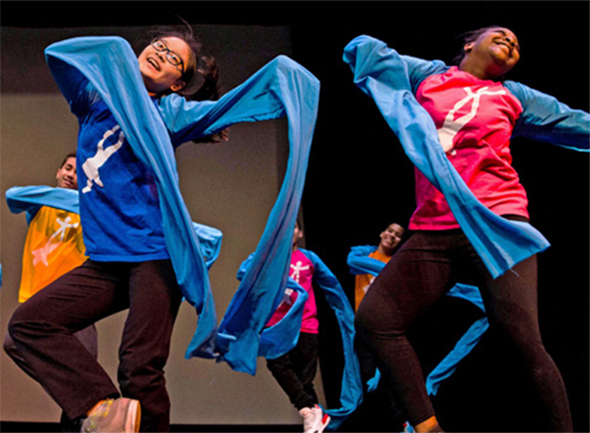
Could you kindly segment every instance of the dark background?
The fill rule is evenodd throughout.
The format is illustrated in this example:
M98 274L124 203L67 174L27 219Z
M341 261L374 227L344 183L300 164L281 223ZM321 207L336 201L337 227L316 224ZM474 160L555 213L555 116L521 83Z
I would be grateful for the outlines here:
M2 2L2 25L33 27L65 27L175 24L177 14L193 24L289 25L292 30L293 58L314 73L322 83L320 109L302 204L307 247L317 253L338 277L352 299L354 280L346 265L346 256L352 245L377 244L379 233L393 220L405 226L414 207L413 169L392 132L388 128L371 100L353 85L350 69L341 61L344 46L357 35L368 34L383 40L401 53L449 62L461 49L460 33L488 25L500 25L514 30L521 44L521 61L509 78L555 96L572 107L589 111L589 2L412 2ZM576 431L589 431L589 345L588 216L589 200L588 155L521 139L512 141L514 164L528 193L532 222L549 240L553 246L539 256L539 290L540 322L545 344L561 371L568 390ZM504 348L490 331L449 380L445 381L434 401L441 423L447 431L542 431L542 414L534 412L531 394ZM418 352L422 353L426 372L441 359L478 313L469 304L444 299L431 315L412 330ZM339 374L331 337L322 342L322 376L329 403L337 398ZM343 427L349 431L387 431L387 427L373 415L353 418ZM327 320L323 334L332 337L336 333Z

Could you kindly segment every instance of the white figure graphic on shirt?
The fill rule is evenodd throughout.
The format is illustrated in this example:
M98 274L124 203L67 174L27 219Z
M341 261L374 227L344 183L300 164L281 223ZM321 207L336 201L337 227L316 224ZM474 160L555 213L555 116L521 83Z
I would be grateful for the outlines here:
M117 125L106 132L98 143L96 153L93 157L89 158L83 163L82 168L87 178L87 185L82 191L83 193L87 193L91 191L93 183L94 183L100 187L104 186L100 178L98 170L105 164L109 157L119 150L123 143L124 139L124 135L122 131L119 134L118 141L114 145L104 148L104 141L114 134L121 128Z
M310 269L309 265L303 266L301 261L297 261L295 265L291 264L290 266L291 270L291 274L290 277L299 284L301 275L301 271ZM293 290L289 288L286 288L284 294L283 298L279 306L284 304L291 305L293 304L293 300L291 296L293 292Z
M77 223L70 224L71 218L69 215L64 221L63 221L58 218L57 217L56 221L60 227L51 237L50 240L59 235L60 237L60 242L63 242L65 235L66 230L69 228L77 228L79 224Z
M483 87L479 89L474 93L470 87L464 87L467 95L456 103L452 110L450 110L445 119L443 126L437 130L440 142L445 152L454 156L455 152L453 141L458 132L470 121L474 118L479 107L480 100L483 95L495 95L506 94L505 90L493 91L487 91L489 87ZM463 116L456 119L454 117L456 112L472 100L471 111Z
M310 269L309 265L303 266L301 261L297 261L295 265L291 264L290 266L291 270L292 271L290 276L298 283L300 282L301 272L301 271Z
M47 268L48 265L47 256L59 246L59 243L51 243L51 238L43 247L32 251L33 257L33 265L36 266L40 262L44 264Z
M59 245L64 240L65 234L68 228L76 228L80 225L77 223L71 223L71 217L69 216L64 220L56 219L57 224L60 226L55 233L53 233L44 246L38 249L32 251L33 257L33 265L36 266L39 262L43 263L47 268L48 264L48 255L56 249ZM54 239L59 236L59 240L57 242L53 242Z

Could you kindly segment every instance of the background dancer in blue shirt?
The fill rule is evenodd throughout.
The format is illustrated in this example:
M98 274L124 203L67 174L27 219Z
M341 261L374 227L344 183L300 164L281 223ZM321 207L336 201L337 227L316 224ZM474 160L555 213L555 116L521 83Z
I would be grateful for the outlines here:
M517 83L504 81L504 77L520 60L520 46L514 32L502 27L483 28L467 36L458 66L449 67L438 61L431 62L397 54L383 43L367 36L357 38L345 49L345 58L354 70L356 84L372 96L416 166L416 196L417 206L409 225L412 234L375 280L360 306L356 319L357 330L368 339L379 368L416 431L442 431L427 393L419 361L406 335L407 327L459 281L479 286L492 330L503 336L532 384L539 406L539 413L547 419L547 431L573 431L567 395L560 372L544 347L539 330L537 307L537 261L533 248L507 269L492 269L490 254L483 253L470 237L488 237L494 228L518 227L513 236L529 230L526 194L511 163L509 139L517 135L587 151L589 138L589 113L569 108L552 97ZM458 188L462 179L485 209L449 207L458 204L453 188ZM453 170L443 171L447 158L460 176L458 183L445 183L445 179L456 174ZM471 227L479 230L468 231L470 221L482 221L490 225ZM403 122L417 124L424 119L419 128L409 130ZM504 218L524 222L518 223L504 222ZM422 108L430 115L421 117ZM382 92L390 92L384 99ZM428 179L424 173L433 173Z

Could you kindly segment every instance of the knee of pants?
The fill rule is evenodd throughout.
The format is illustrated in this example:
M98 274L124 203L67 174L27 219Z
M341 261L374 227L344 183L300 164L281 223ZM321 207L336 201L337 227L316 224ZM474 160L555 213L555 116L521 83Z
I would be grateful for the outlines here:
M503 341L508 344L508 348L510 352L517 355L524 363L532 368L540 360L548 356L546 349L539 333L533 331L529 328L518 326L509 326L494 329Z
M355 328L358 338L368 341L373 336L377 336L393 338L404 336L406 331L404 321L400 314L390 310L388 313L374 311L369 308L363 308L362 302L355 317Z
M15 353L19 352L18 351L9 331L6 335L3 344L3 348L6 354L8 354L11 358Z
M20 337L25 331L26 329L31 327L29 324L29 319L26 313L26 309L21 308L24 304L17 308L11 317L8 324L8 332L4 342L4 349L8 354L11 348L17 349L16 348L14 341L18 341Z

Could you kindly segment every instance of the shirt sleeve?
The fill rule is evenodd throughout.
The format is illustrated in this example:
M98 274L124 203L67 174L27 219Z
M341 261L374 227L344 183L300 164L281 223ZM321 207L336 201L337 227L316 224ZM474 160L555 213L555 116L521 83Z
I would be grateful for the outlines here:
M513 132L514 137L518 136L580 151L588 151L590 134L590 115L582 110L573 109L557 100L555 97L533 89L517 82L507 81L505 85L517 98L523 106L523 112L517 120Z
M367 75L379 76L383 74L386 80L390 80L395 83L403 77L408 79L411 89L414 94L424 79L431 75L444 72L450 68L443 62L439 60L425 60L410 56L398 54L396 50L389 47L382 41L367 35L362 35L353 39L347 46L344 53L343 60L350 65L361 79ZM403 73L397 73L399 65L403 68Z
M368 256L378 249L374 246L366 245L368 246L356 246L352 247L347 257L347 262L351 274L356 275L361 275L369 273L376 277L385 265L384 263Z

